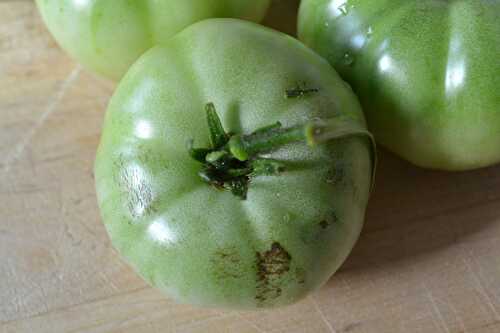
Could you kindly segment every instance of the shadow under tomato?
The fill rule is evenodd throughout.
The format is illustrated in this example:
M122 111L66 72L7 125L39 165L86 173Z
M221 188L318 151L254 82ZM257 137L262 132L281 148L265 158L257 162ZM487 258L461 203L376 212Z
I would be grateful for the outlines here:
M290 35L296 36L297 23L297 14L300 0L273 0L268 14L264 20L263 24L276 30L281 31Z
M421 169L402 160L391 153L381 150L376 187L369 204L364 230L354 250L339 272L379 269L399 262L415 260L416 256L427 255L461 241L484 229L493 222L500 223L500 165L468 172L445 172Z

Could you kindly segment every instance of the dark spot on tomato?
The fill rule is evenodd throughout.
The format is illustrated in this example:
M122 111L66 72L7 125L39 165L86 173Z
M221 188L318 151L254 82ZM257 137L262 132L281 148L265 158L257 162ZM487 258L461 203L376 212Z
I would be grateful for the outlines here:
M282 293L281 284L282 286L283 277L290 269L290 265L292 258L290 254L277 242L273 242L269 250L262 252L256 252L257 284L257 293L255 297L261 307L268 300L278 298Z
M329 227L330 223L326 220L321 220L319 224L322 229L325 229Z
M335 212L332 212L328 217L324 219L319 222L319 225L321 229L326 229L330 227L332 225L338 222L339 220Z
M224 261L229 263L238 264L240 261L239 255L236 249L237 248L232 247L230 248L221 249L215 252L215 256Z
M215 252L211 259L214 274L217 280L221 281L229 279L236 279L241 277L242 275L240 264L241 260L238 252L235 247L229 247L220 249Z
M295 276L298 284L304 284L306 279L306 273L304 269L299 267L298 266L295 270Z
M147 164L152 164L156 162L158 154L155 154L153 150L147 147L149 146L145 145L138 145L136 152L137 156L137 160L146 165ZM161 165L166 168L167 167L166 162L162 161Z
M344 167L340 165L336 165L336 166L328 171L326 177L326 182L334 186L339 185L344 182L345 176L345 171Z

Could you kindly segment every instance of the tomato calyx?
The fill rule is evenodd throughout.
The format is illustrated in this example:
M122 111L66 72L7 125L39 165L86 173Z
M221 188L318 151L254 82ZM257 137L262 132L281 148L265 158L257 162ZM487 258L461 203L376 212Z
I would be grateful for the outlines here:
M280 122L259 129L249 134L240 134L226 133L213 103L208 103L205 108L210 135L211 148L194 148L192 140L189 144L188 150L191 157L203 165L198 174L203 181L219 189L229 190L234 195L244 200L247 196L248 188L251 179L258 176L275 176L286 171L285 165L280 161L262 157L261 154L269 152L290 143L306 140L309 144L313 144L313 132L308 124L284 128Z
M304 142L310 146L315 146L329 141L351 136L367 136L372 143L374 168L376 163L376 154L372 136L354 119L347 116L339 116L325 120L318 119L290 127L283 127L280 122L261 128L249 134L239 134L229 133L225 131L213 103L208 103L205 108L210 135L211 148L193 148L193 141L189 142L188 150L191 157L202 164L202 168L198 173L202 180L218 189L228 190L234 195L245 201L247 197L248 188L252 178L259 176L276 176L286 171L286 167L283 162L273 159L263 157L262 155L292 143Z

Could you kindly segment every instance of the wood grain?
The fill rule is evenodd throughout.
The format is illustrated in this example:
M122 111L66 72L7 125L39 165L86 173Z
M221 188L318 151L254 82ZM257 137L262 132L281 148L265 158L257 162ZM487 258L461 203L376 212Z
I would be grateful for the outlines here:
M477 333L500 332L500 166L466 173L442 173L418 169L382 151L376 191L371 201L363 234L351 257L327 285L302 302L287 308L263 312L234 312L195 308L174 303L146 285L121 261L110 245L99 217L93 186L92 167L103 115L114 85L91 74L72 61L60 50L46 31L31 1L0 1L0 214L0 332L274 332L318 332L381 333L410 332ZM290 33L294 31L293 11L298 1L276 1L274 10L266 22Z

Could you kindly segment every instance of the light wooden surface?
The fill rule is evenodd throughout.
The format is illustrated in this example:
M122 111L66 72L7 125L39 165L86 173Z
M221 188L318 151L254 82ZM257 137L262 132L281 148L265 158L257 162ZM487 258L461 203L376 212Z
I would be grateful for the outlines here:
M500 167L465 173L450 174L426 171L415 168L386 153L381 154L377 187L370 205L365 229L357 247L339 273L323 288L299 304L275 311L257 312L234 312L200 309L174 303L146 285L121 261L111 247L99 218L93 186L92 165L103 115L113 86L82 69L61 52L43 27L33 4L29 1L0 1L0 332L218 332L285 332L289 333L308 332L390 333L397 332L489 333L500 332ZM279 7L272 16L272 23L285 14ZM282 5L293 5L294 1L281 0Z

